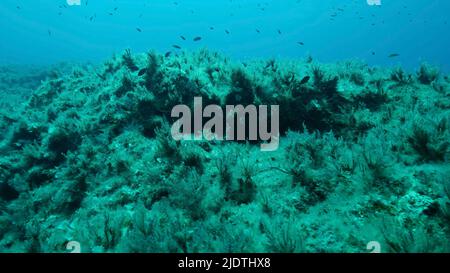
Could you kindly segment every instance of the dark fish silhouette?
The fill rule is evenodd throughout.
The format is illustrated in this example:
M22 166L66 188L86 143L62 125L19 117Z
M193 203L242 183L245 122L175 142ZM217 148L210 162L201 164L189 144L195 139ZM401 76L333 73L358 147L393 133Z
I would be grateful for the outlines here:
M177 45L173 45L172 47L177 49L181 49L181 46Z
M309 81L311 77L309 76L305 76L300 82L300 84L305 84Z
M393 53L391 54L387 57L392 58L397 57L401 55L397 53Z
M227 30L225 30L226 34L230 34L231 33Z
M148 68L144 68L142 69L138 72L138 76L143 76L145 73L146 75L147 69Z
M193 41L196 42L202 40L202 37L198 36L194 38Z
M143 31L139 28L137 28L135 29L139 32L141 32Z
M166 57L166 58L170 56L172 52L171 51L167 51L169 52L166 52L164 56Z
M183 36L181 36L179 37L183 40L185 40L187 39Z
M300 45L303 46L305 44L302 42L296 42Z

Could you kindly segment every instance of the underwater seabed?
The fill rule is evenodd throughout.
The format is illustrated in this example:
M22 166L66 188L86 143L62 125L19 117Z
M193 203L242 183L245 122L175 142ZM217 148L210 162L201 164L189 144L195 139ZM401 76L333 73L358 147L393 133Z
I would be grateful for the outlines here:
M450 252L450 171L449 156L450 124L450 79L433 67L424 64L413 74L397 69L371 67L357 61L322 64L312 59L283 61L273 59L239 62L206 50L166 56L155 53L132 55L129 50L101 64L72 67L70 73L54 72L33 92L24 96L26 103L10 103L7 95L3 96L0 124L1 136L0 181L0 252L68 252L66 246L69 241L80 242L81 252L368 252L368 242L379 242L382 252ZM260 152L259 143L191 141L174 142L170 134L170 111L174 105L191 103L194 96L202 97L204 104L280 105L280 148L273 152ZM12 80L9 70L0 70L2 90L13 90L25 79Z

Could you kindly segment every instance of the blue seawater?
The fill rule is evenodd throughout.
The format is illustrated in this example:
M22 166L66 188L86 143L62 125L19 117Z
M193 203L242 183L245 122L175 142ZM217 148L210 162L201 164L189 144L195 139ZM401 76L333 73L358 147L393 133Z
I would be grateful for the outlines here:
M113 53L129 48L136 52L143 52L152 49L164 52L172 49L172 44L179 44L185 49L192 50L203 47L221 51L230 56L240 58L270 57L283 58L298 58L309 54L325 62L354 58L358 58L374 65L401 65L406 68L414 68L424 61L440 66L447 71L450 67L450 44L448 14L450 3L445 0L421 1L381 0L379 5L369 5L367 0L342 1L338 0L284 0L280 1L236 0L220 0L212 1L190 0L170 1L80 0L80 6L70 5L64 0L49 0L33 1L3 0L0 4L0 34L2 38L0 45L0 63L46 64L64 61L97 61L106 59ZM204 38L199 42L191 41L196 35ZM392 53L400 54L399 58L387 58ZM179 40L182 35L188 40Z

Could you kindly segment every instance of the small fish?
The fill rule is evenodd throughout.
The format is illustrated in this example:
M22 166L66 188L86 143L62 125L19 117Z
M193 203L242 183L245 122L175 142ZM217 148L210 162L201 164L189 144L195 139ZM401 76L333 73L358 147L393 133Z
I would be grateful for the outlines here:
M278 29L277 31L279 35L280 34L281 35L282 34L281 30Z
M194 42L198 42L198 41L202 40L202 37L198 36L193 39Z
M226 34L230 34L230 31L226 30L225 31Z
M296 42L300 45L303 46L305 44L302 42Z
M147 69L148 68L145 68L141 69L138 73L138 75L139 77L144 75L145 73L146 75Z
M177 45L172 45L172 47L177 49L181 49L181 46Z
M392 58L397 57L401 55L397 53L393 53L391 54L387 57Z
M214 26L213 28L212 26L208 29L213 30L214 30Z
M187 39L183 36L181 36L179 37L183 40L185 40Z
M257 34L258 33L261 33L259 29L256 29Z
M311 77L309 76L305 76L300 82L301 85L305 84L309 81Z
M141 32L143 31L139 28L137 28L135 29L139 32Z
M167 51L169 52L166 52L164 56L166 57L166 58L170 56L172 52L171 51Z

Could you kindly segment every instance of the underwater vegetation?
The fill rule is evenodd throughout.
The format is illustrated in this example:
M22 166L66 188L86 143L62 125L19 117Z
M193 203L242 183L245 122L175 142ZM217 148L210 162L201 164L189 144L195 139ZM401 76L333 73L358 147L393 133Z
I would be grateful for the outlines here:
M4 66L5 65L0 66L0 95L9 99L0 101L1 108L6 109L12 107L25 101L31 93L41 85L42 81L49 79L55 79L61 74L72 70L71 69L68 64L61 64L49 66L16 65Z
M413 73L397 68L371 67L357 60L324 64L309 58L302 60L257 60L241 63L207 50L167 55L155 53L133 54L128 50L99 65L73 66L72 71L45 78L27 97L27 101L12 108L2 108L0 115L0 252L65 252L67 241L79 241L83 252L365 252L369 241L379 241L383 252L449 252L450 241L450 79L434 67L424 64ZM178 104L192 104L194 96L202 97L204 104L280 105L280 148L273 152L261 152L254 142L185 141L175 142L170 135L171 109ZM7 85L8 70L0 70L1 85Z

